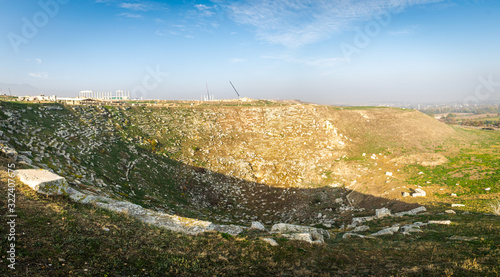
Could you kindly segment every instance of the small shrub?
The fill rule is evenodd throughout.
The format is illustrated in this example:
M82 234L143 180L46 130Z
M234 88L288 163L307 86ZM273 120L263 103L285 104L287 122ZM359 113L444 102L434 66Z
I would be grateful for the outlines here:
M490 207L492 212L496 215L500 215L500 200L496 200L489 204Z
M227 233L222 232L221 235L224 239L228 239L232 238L232 235L231 235Z

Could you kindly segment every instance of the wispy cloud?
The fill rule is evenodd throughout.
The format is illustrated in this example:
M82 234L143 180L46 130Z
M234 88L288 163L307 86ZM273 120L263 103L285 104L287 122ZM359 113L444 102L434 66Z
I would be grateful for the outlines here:
M246 61L246 59L240 58L231 58L230 61L232 63L241 63Z
M143 15L132 13L120 13L122 14L118 14L118 16L122 16L130 18L141 18L142 16Z
M271 59L283 61L289 63L291 63L311 66L318 67L330 67L346 62L345 58L340 58L336 57L330 58L319 58L311 57L297 58L287 55L282 55L278 56L262 56L262 58L267 59Z
M43 79L48 79L48 74L45 72L32 72L28 73L29 76L34 78Z
M35 63L40 64L42 63L42 60L39 58L35 58L34 61L35 59Z
M200 11L202 15L210 17L211 16L215 14L215 12L211 10L215 8L214 7L210 7L202 4L199 4L195 5L195 8L199 10L197 11Z
M398 29L394 30L390 30L387 32L389 35L396 36L405 36L413 34L419 28L416 26L411 25L413 26L408 26Z
M228 13L231 19L238 23L255 27L258 38L274 44L279 44L294 48L327 39L334 34L349 29L357 22L363 21L387 12L398 13L411 6L441 2L445 0L360 0L356 1L330 0L278 0L274 1L260 0L241 0L237 1L221 0L215 1Z
M134 11L146 11L149 9L147 5L142 3L131 3L123 2L125 3L120 3L118 6L121 8L128 9Z

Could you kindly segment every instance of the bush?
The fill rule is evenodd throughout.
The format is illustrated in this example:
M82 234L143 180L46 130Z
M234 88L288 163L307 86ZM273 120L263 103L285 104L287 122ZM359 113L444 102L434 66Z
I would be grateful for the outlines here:
M500 215L500 200L496 200L489 204L490 207L492 212L496 215Z

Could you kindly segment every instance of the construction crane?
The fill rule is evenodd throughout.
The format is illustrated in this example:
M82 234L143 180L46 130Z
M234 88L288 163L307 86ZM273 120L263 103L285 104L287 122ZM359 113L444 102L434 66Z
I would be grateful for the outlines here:
M235 91L238 96L239 98L240 96L240 95L234 86L231 81L229 81L231 85Z

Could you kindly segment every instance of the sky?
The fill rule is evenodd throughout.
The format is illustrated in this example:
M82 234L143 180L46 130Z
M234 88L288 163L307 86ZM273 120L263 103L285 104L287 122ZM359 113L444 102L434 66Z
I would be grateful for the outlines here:
M129 90L133 98L154 99L199 99L208 92L218 99L238 98L229 81L233 83L241 96L260 99L295 99L323 104L357 104L391 102L443 102L484 103L500 99L500 0L314 0L274 0L141 1L103 0L0 0L0 91L5 94L10 87L15 95L42 93L46 95L75 96L82 90L106 91Z

